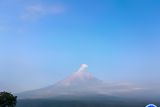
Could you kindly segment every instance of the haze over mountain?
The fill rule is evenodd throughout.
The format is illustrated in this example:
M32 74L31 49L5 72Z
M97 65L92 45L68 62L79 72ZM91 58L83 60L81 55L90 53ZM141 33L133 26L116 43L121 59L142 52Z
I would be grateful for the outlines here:
M86 64L82 64L78 71L74 73L70 76L60 81L53 85L43 88L31 91L25 92L18 94L18 97L21 99L30 99L35 98L33 99L42 98L51 98L65 96L85 96L96 95L115 96L120 96L122 93L123 95L124 96L128 95L128 93L132 94L138 91L144 90L142 88L136 87L129 84L115 83L107 83L100 80L95 77L88 71L87 72L88 65Z

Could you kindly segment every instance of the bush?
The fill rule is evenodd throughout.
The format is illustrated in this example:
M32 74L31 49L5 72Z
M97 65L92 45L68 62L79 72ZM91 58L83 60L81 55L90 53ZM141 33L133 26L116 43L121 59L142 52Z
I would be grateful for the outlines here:
M5 92L0 92L0 107L15 107L17 102L17 96L12 95L11 93Z

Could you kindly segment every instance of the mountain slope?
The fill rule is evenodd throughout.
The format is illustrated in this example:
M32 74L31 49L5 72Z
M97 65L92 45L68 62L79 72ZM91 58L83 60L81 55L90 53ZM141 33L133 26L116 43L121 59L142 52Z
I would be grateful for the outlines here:
M26 92L18 94L18 98L23 99L29 98L30 99L35 98L33 99L40 98L52 98L62 96L79 96L96 95L114 95L127 94L131 91L136 91L140 89L134 87L130 85L124 84L109 84L105 83L102 81L96 78L91 74L87 71L88 65L84 64L83 63L78 71L74 73L70 76L63 80L58 82L55 84L54 85L43 88L36 90Z
M41 89L30 91L18 94L19 97L22 98L48 98L57 96L66 95L72 95L77 94L75 95L81 94L92 93L92 88L93 88L100 85L101 83L102 85L102 81L94 77L93 76L93 75L88 72L87 69L88 65L84 64L82 64L80 68L77 72L74 73L70 76L63 80L58 82L55 84L51 86L46 87Z

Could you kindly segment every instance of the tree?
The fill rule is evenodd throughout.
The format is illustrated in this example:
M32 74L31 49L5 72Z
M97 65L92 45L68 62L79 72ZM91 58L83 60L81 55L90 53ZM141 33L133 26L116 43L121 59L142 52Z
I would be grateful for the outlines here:
M0 92L0 107L15 107L17 102L17 96L12 95L11 93L5 92Z

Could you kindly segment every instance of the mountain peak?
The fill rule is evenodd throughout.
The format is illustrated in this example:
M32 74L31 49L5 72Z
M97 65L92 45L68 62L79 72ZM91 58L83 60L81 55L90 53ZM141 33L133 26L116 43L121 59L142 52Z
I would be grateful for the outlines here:
M73 74L72 77L81 79L81 80L85 79L89 79L93 78L92 74L87 71L88 65L86 64L81 64L81 65L78 71Z
M93 80L95 80L95 79L90 72L87 71L88 65L86 64L81 64L80 68L70 76L59 83L62 85L69 86L74 85L78 83L79 84L81 83L85 84Z
M91 79L93 77L92 74L87 71L88 65L86 64L81 64L81 65L78 71L73 74L72 77L82 79Z

